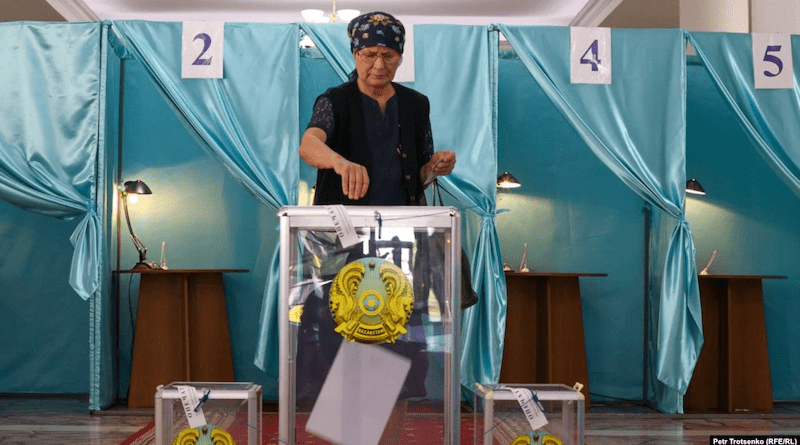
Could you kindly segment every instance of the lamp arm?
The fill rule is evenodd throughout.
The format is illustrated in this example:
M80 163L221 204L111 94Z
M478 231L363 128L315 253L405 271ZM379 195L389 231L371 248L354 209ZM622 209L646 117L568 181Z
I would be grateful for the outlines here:
M131 224L129 216L127 200L127 193L122 193L123 200L123 204L127 225L129 230L130 236L136 248L139 253L139 262L144 263L146 258L146 254L147 250L143 243L134 234Z

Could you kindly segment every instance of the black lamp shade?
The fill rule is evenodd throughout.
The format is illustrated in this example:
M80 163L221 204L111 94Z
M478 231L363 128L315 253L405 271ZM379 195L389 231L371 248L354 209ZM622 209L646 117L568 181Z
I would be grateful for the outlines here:
M143 181L139 180L133 181L126 181L124 184L124 192L127 194L153 194L149 188Z
M701 185L696 179L692 178L693 179L688 180L686 184L686 192L688 193L702 195L706 195L705 191Z
M497 182L497 188L516 188L521 186L521 184L514 176L507 172L505 172L499 176L498 175Z

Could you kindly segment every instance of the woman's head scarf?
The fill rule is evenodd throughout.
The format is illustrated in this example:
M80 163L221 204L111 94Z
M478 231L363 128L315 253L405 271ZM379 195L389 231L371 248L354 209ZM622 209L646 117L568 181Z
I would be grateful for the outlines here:
M359 50L368 47L381 46L393 49L402 54L405 41L405 30L403 24L390 14L383 12L370 12L359 16L355 18L348 24L347 31L350 38L351 46L351 51L354 53Z

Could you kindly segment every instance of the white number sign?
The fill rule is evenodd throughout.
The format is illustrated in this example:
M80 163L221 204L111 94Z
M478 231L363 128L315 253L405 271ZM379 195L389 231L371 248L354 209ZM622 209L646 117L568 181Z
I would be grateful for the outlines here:
M793 89L793 69L791 39L790 34L766 33L752 33L752 43L755 89Z
M223 78L223 73L224 22L198 21L183 22L182 45L182 78Z
M573 27L570 30L571 83L598 84L611 84L612 78L611 39L611 28L597 28Z

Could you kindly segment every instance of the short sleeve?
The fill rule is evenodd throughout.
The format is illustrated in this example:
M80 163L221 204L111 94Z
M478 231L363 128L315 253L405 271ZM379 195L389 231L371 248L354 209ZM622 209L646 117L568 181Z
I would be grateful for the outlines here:
M329 141L332 136L334 129L334 115L331 101L327 96L323 95L316 100L311 119L307 127L308 128L314 127L322 129L326 134Z

